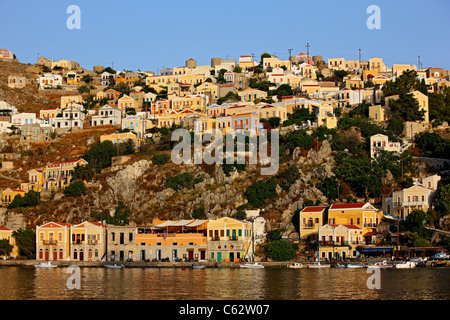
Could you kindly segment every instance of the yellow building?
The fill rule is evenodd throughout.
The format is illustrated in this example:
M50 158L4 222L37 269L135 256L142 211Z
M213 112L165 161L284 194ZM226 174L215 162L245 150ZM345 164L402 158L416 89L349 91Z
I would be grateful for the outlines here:
M40 116L39 114L40 119L48 120L52 118L56 118L58 114L59 114L61 110L58 108L44 108L40 110Z
M210 94L211 98L217 98L218 96L218 88L219 88L216 84L209 82L205 82L198 86L197 85L196 92L198 94Z
M195 110L198 109L203 110L206 108L207 104L207 98L203 95L198 94L196 95L189 95L182 97L176 97L171 100L171 105L173 110L178 110L191 109Z
M140 145L140 141L134 133L130 132L123 132L121 133L117 133L107 134L100 136L100 141L101 143L105 141L110 141L115 145L118 143L126 143L130 139L135 147L139 147Z
M263 69L272 68L282 68L283 66L286 67L287 70L290 70L291 66L291 62L289 60L285 61L283 61L279 59L275 56L270 56L272 57L264 57L262 61L262 62Z
M70 261L101 261L106 254L107 246L106 236L107 232L106 225L96 222L84 222L80 224L71 226L70 231L70 237L71 241L70 250Z
M202 74L185 74L181 75L178 75L177 78L177 82L181 84L185 84L194 85L203 83L207 78Z
M76 104L81 104L83 101L83 97L80 95L70 95L68 96L61 96L60 101L60 109L64 109L75 105Z
M252 239L252 225L249 221L244 221L228 217L224 217L217 220L209 221L207 228L208 251L211 259L218 262L229 262L240 261L245 258L252 258L253 254Z
M138 102L134 99L127 95L125 95L118 99L117 106L119 110L126 111L127 108L132 108L136 109L139 107Z
M238 95L241 97L241 101L248 102L252 102L256 99L260 99L262 100L267 98L267 92L256 89L250 88L250 87L246 89L241 91L238 91Z
M337 127L337 119L334 115L334 111L332 106L328 104L321 104L316 110L316 117L318 126L324 126L328 128L328 129L332 129Z
M137 228L136 241L136 247L139 252L140 260L155 259L160 260L166 258L173 260L182 259L190 261L202 261L208 258L206 254L207 248L207 235L206 233L209 220L188 220L164 221L155 219L153 228Z
M7 241L8 239L9 244L13 246L13 249L10 255L10 257L17 257L19 254L19 248L17 247L16 240L12 235L13 231L12 229L2 226L0 226L0 240L6 239ZM2 257L3 258L4 257L0 255L0 257Z
M67 84L70 85L79 85L81 81L81 76L79 75L75 72L68 72L67 75Z
M325 212L327 207L323 206L313 206L309 207L304 207L300 213L300 217L299 222L300 222L299 231L301 240L310 240L317 239L319 230L323 225L325 221Z
M377 122L386 121L388 121L390 118L390 110L384 106L380 105L369 106L369 118Z
M7 188L2 192L2 196L1 198L2 202L2 206L8 206L14 199L17 195L19 195L23 197L25 195L26 191L21 189L13 189Z
M60 189L63 189L69 185L73 180L73 172L77 166L84 166L89 163L85 160L81 158L77 160L72 160L52 163L48 164L45 168L41 170L35 169L28 171L29 179L28 183L26 183L26 190L33 190L37 192L48 191L56 191Z
M345 58L331 58L329 59L328 60L328 68L332 70L337 69L345 69Z
M40 226L36 226L36 259L49 261L66 260L70 260L70 231L71 225L66 223L60 223L50 222Z
M347 258L356 258L358 254L356 248L358 246L365 244L363 237L363 232L360 227L353 225L334 225L326 224L319 229L319 254L320 260L326 260L330 261L333 259L340 259L344 260Z
M384 64L382 58L375 57L370 59L369 60L369 69L371 70L380 72L383 71Z
M429 123L429 105L428 96L424 94L419 91L412 91L414 92L410 92L417 101L419 106L419 110L421 110L425 111L424 118L423 123ZM385 98L385 104L388 109L389 107L389 103L391 100L395 100L399 99L400 95L393 95Z
M369 203L348 203L346 204L335 204L331 205L328 211L328 224L333 225L335 224L354 225L362 229L363 235L370 234L377 231L378 225L383 215L381 211L377 209Z
M398 64L394 64L392 68L392 74L395 76L399 77L404 72L408 70L412 71L413 70L417 70L416 66L414 65Z
M258 109L257 113L259 114L260 119L268 119L273 117L277 117L281 119L281 123L283 123L283 121L287 120L287 111L285 106L280 106L266 105L259 108Z

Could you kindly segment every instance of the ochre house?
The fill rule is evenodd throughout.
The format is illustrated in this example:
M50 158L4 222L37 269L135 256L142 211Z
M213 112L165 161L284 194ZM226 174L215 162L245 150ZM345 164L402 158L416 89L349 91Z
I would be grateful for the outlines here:
M71 225L66 223L60 223L50 222L40 226L36 226L36 260L42 260L51 261L66 260L70 260L70 229Z

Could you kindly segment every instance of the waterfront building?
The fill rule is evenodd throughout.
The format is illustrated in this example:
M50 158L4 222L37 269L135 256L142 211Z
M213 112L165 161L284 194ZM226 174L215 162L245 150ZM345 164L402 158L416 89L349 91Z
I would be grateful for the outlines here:
M84 222L70 227L70 237L71 241L70 250L70 261L102 261L106 255L106 248L107 244L106 237L107 232L106 230L107 226L104 224L96 222Z
M138 260L143 261L156 259L158 261L168 258L172 261L180 259L187 260L195 260L199 261L207 259L206 250L207 252L207 240L206 233L209 220L192 220L164 221L156 219L153 228L138 227L136 237L136 248L134 257Z
M383 215L382 210L379 210L369 203L356 203L334 204L331 205L328 210L328 219L327 223L331 225L337 225L341 224L346 225L353 225L360 228L366 244L370 244L376 242L375 235L377 232L379 223Z
M364 244L362 230L360 227L353 225L334 225L326 224L319 229L319 255L320 259L329 259L327 260L337 259L356 258L358 254L356 248Z
M136 226L132 225L127 226L123 226L107 225L107 252L106 261L130 261L139 260L138 257L135 257L136 247L136 238L137 230Z
M9 244L13 246L13 249L9 256L15 258L13 257L17 257L19 254L19 250L15 239L12 234L13 232L13 230L4 226L0 226L0 240L7 240ZM1 255L0 253L0 257L2 257Z
M70 229L71 225L66 223L60 223L50 222L40 226L36 226L36 259L49 261L66 260L70 260Z
M325 217L327 206L310 206L303 208L300 212L300 219L299 217L300 222L299 231L301 240L308 240L310 241L318 238L318 234L319 230L324 224L326 220L326 215Z
M219 219L210 221L208 224L207 233L209 259L219 262L233 262L240 261L245 258L251 259L253 255L252 236L253 234L251 222L228 217L224 217Z

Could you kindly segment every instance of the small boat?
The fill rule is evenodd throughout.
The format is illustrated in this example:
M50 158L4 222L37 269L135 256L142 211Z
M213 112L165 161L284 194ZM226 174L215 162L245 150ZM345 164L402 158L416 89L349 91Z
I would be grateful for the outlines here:
M417 264L416 262L408 261L400 263L394 265L394 268L397 269L408 269L415 268Z
M346 268L348 267L344 264L337 264L336 263L335 268Z
M345 267L350 268L362 268L366 267L362 264L347 264L347 266Z
M44 262L39 264L35 264L35 268L55 268L59 266L55 265L52 265L51 261L46 261L48 262Z
M367 266L370 268L392 268L392 265L388 264L386 260L381 261L383 262L378 262L372 265Z
M306 266L301 263L293 263L289 265L287 265L287 268L291 268L295 269L306 268Z
M122 264L120 265L114 264L112 265L104 265L105 268L116 269L122 269L126 267Z
M264 268L264 266L262 265L260 265L256 262L252 264L240 264L240 268L244 268L255 269Z
M206 265L192 265L192 267L191 265L192 269L202 269L206 268Z
M311 265L308 266L308 268L330 268L330 265L329 264L325 264L323 265L319 263L321 262L316 261L318 262L315 262Z

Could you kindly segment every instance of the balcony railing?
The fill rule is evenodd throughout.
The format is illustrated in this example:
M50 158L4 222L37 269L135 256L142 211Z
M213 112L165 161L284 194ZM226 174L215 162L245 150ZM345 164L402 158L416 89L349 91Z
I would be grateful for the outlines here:
M302 225L303 229L312 229L316 228L314 224L304 224Z
M375 223L365 223L364 226L366 228L377 228L377 224Z
M46 245L57 245L58 243L58 241L56 240L43 240L43 244Z

